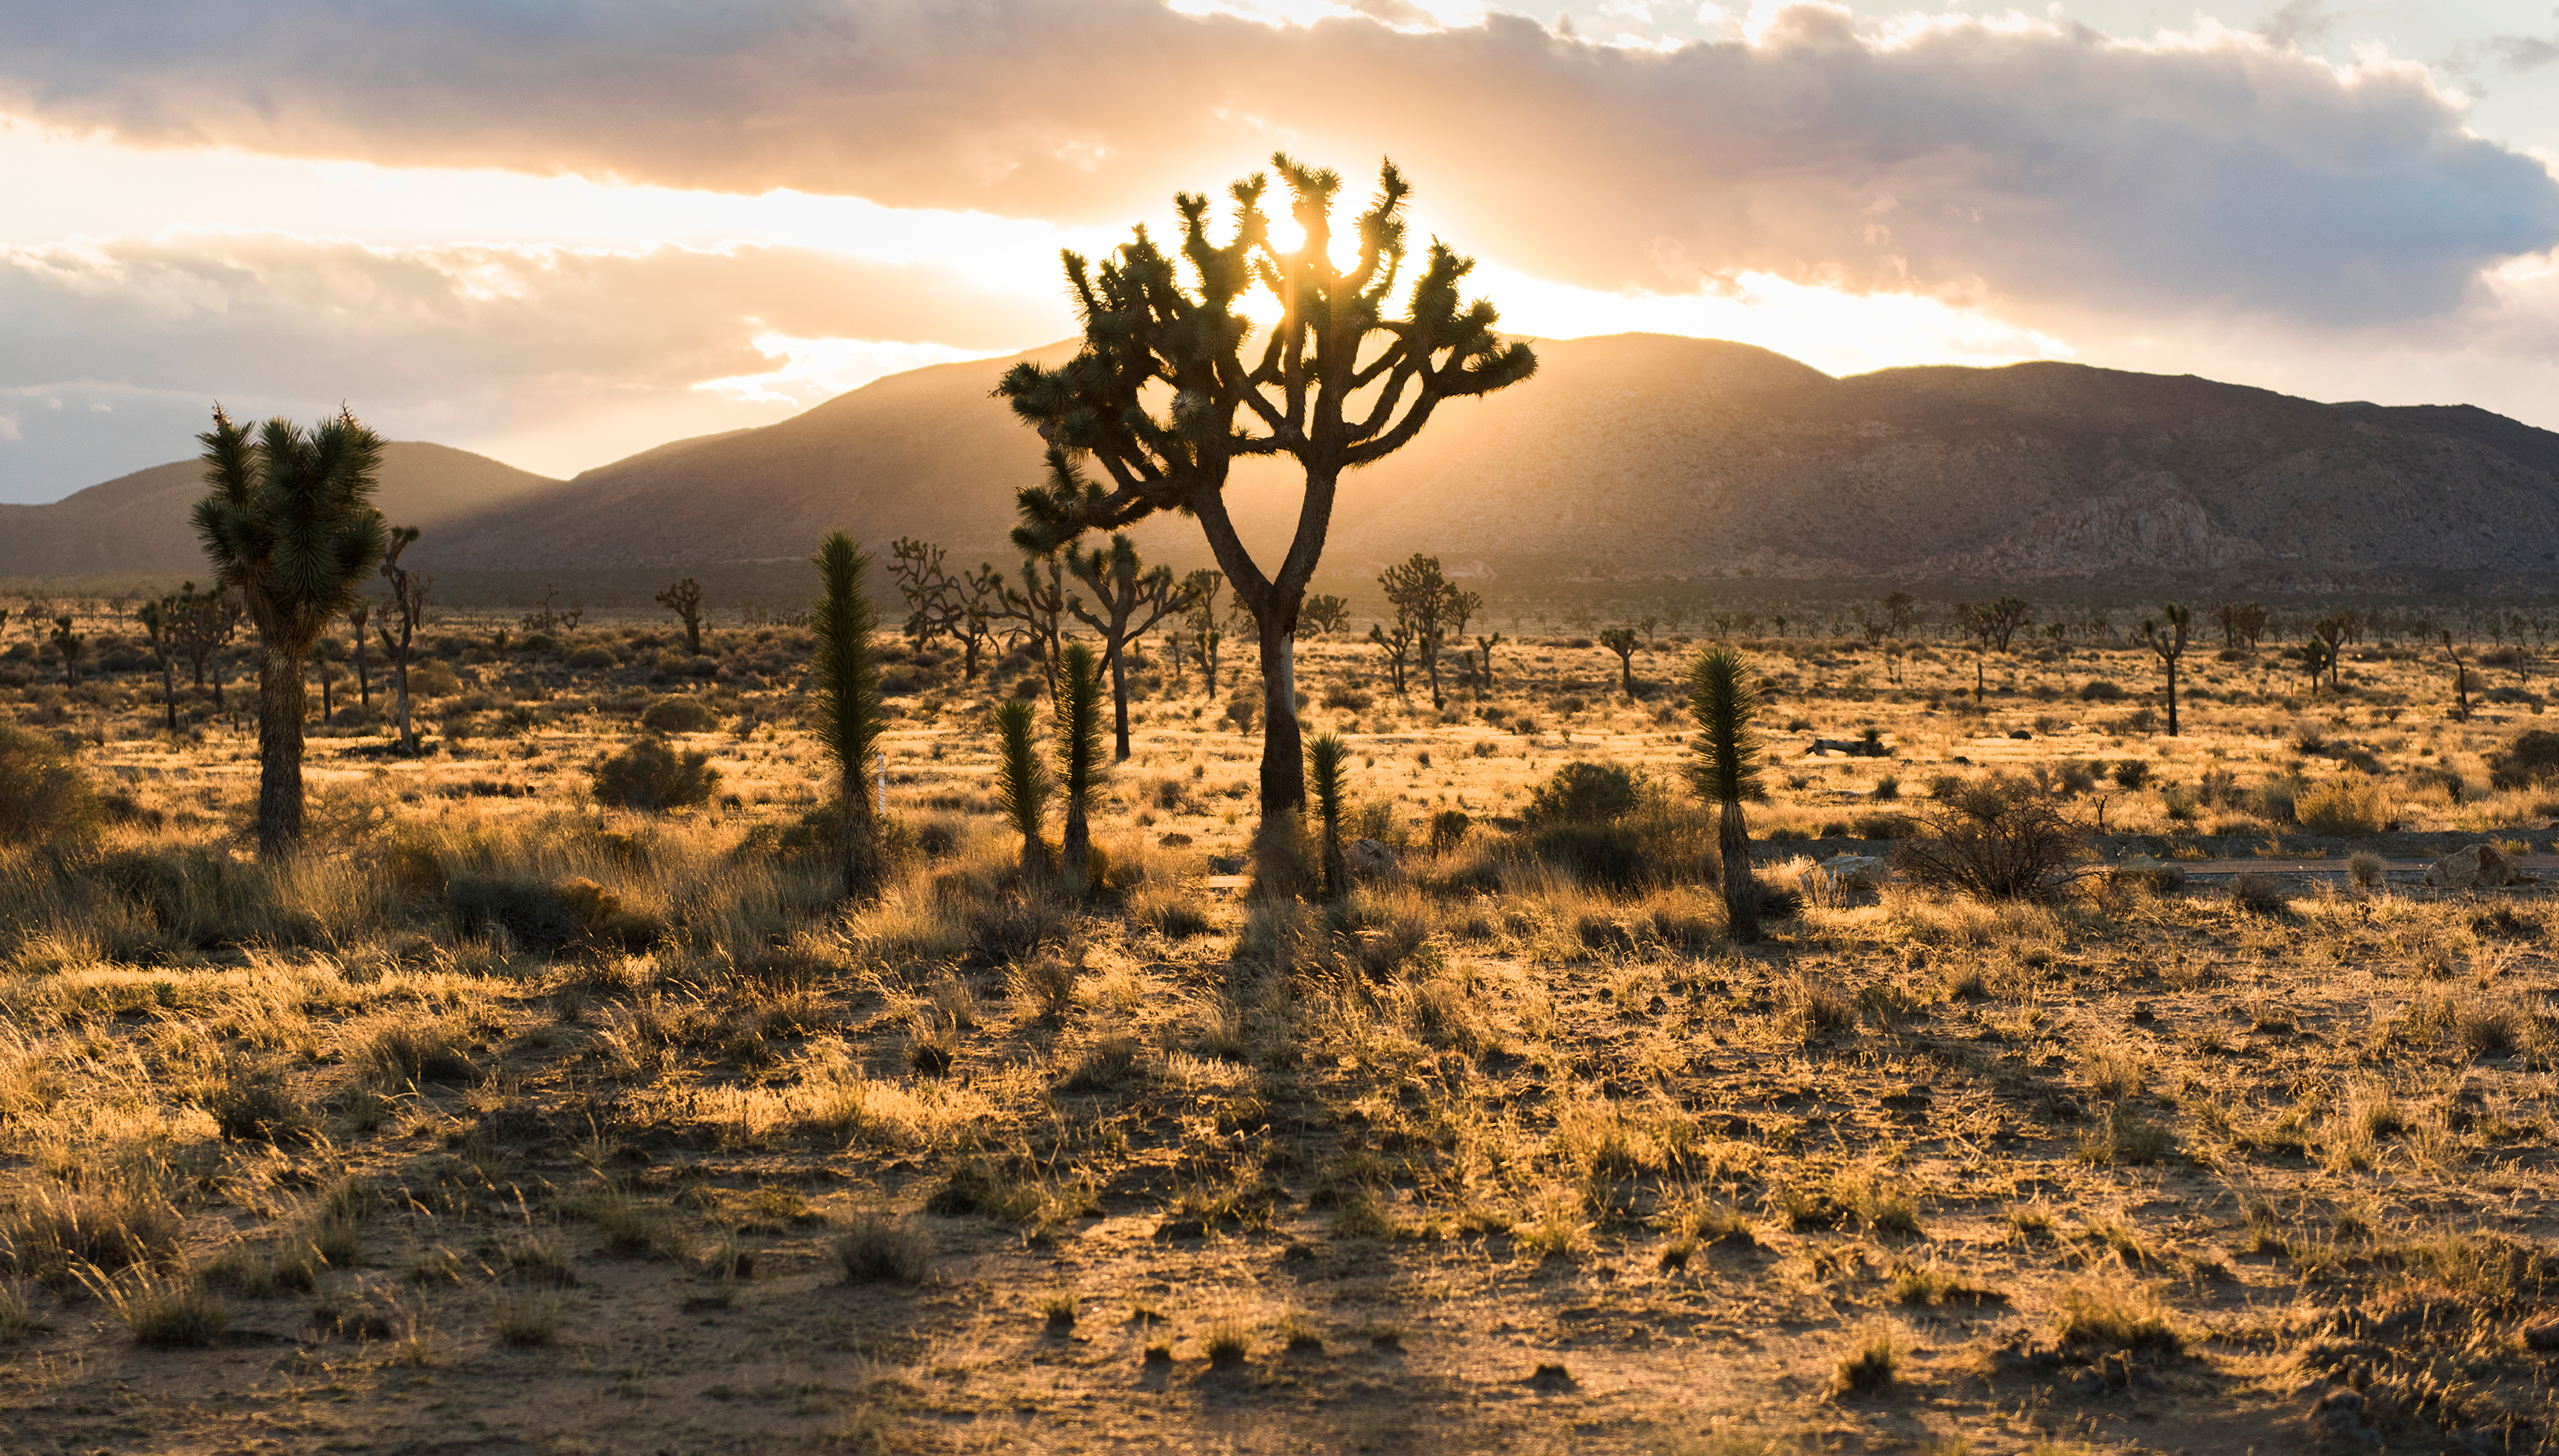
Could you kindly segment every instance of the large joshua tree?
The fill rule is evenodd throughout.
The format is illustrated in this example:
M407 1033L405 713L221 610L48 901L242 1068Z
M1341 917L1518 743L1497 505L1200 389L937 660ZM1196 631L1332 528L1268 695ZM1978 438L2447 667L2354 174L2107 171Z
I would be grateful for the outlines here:
M884 724L879 668L871 642L876 620L862 580L870 560L845 532L827 535L816 557L825 593L813 616L813 681L816 689L821 745L837 768L843 814L838 845L848 898L875 892L881 873L880 805L874 805L867 772Z
M372 502L382 449L380 438L346 411L306 432L283 418L267 420L254 439L217 406L212 430L202 434L208 493L194 508L194 521L223 584L236 589L259 635L260 774L257 825L262 848L281 851L299 842L304 830L303 726L306 709L304 663L315 641L356 599L356 584L383 554L386 527Z
M1387 313L1406 254L1404 205L1411 188L1391 162L1381 165L1379 194L1353 222L1358 256L1346 267L1332 261L1333 212L1342 179L1333 171L1302 166L1282 154L1274 157L1303 240L1290 247L1274 238L1261 204L1269 182L1258 173L1231 186L1235 225L1226 243L1211 239L1209 198L1179 193L1179 259L1161 250L1142 226L1097 269L1069 250L1063 260L1084 327L1081 352L1054 369L1023 362L1005 374L997 391L1052 444L1096 461L1105 477L1072 494L1044 486L1021 493L1023 524L1046 546L1170 510L1195 515L1224 574L1251 615L1259 640L1266 732L1260 783L1263 815L1292 814L1305 803L1302 742L1295 700L1293 635L1345 473L1384 458L1419 434L1442 399L1490 392L1529 377L1536 364L1529 348L1498 338L1490 302L1462 302L1458 290L1473 262L1433 240L1400 318ZM1236 460L1287 456L1301 468L1304 486L1293 536L1277 570L1266 570L1243 545L1223 496ZM1273 295L1280 317L1255 356L1246 351L1254 326L1237 304L1256 285Z
M1727 646L1701 652L1691 670L1690 707L1697 729L1691 775L1701 797L1720 805L1719 842L1724 894L1731 937L1736 943L1750 944L1759 937L1758 894L1748 854L1748 838L1742 801L1757 789L1759 750L1752 724L1758 701L1741 655Z

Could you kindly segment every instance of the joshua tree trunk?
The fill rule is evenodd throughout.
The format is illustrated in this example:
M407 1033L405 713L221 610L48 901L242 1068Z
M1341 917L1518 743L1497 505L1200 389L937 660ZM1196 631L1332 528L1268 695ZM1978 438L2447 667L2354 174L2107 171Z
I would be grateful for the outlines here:
M174 734L179 728L174 702L174 663L165 651L160 655L164 678L164 704L165 724L168 731Z
M1282 626L1278 612L1256 618L1260 635L1264 693L1265 740L1261 779L1262 805L1267 815L1276 809L1296 810L1304 804L1302 740L1293 675L1294 617L1296 602L1292 600L1287 606L1288 625Z
M1127 644L1115 644L1109 655L1112 694L1115 707L1115 762L1126 762L1131 755L1129 707L1125 657Z
M304 796L301 770L304 752L303 721L308 704L297 652L262 635L259 668L259 724L260 777L258 830L261 846L268 850L286 849L301 838L304 820Z
M1738 944L1752 944L1759 938L1758 897L1749 854L1747 832L1743 808L1739 801L1728 800L1720 805L1719 848L1722 865L1723 887L1731 938Z

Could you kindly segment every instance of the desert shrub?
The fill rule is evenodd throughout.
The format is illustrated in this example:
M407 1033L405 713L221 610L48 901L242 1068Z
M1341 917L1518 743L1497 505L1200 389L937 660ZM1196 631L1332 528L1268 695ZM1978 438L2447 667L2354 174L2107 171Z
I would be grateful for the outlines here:
M700 751L679 752L658 737L648 737L633 742L621 752L597 762L590 781L595 799L605 805L657 811L695 805L708 801L720 781L719 772L708 767L708 754Z
M2233 908L2246 913L2260 915L2278 915L2287 912L2291 903L2286 884L2275 877L2244 871L2233 878L2229 898Z
M2123 790L2138 792L2147 784L2151 770L2149 763L2143 760L2129 759L2116 764L2111 773L2112 780Z
M1532 825L1573 824L1604 824L1622 817L1634 807L1638 797L1634 777L1622 766L1574 761L1556 772L1547 782L1534 788L1526 815Z
M2291 821L2295 813L2299 789L2297 782L2282 778L2274 778L2267 781L2258 793L2258 806L2261 816L2271 822L2280 823Z
M2083 701L2096 702L2109 702L2121 700L2126 696L2125 690L2118 684L2109 679L2090 679L2080 690L2079 695Z
M569 667L580 670L594 670L611 669L617 665L618 659L610 649L592 645L577 649L568 655L565 660Z
M305 1140L314 1132L317 1120L309 1107L291 1089L280 1069L270 1065L234 1060L227 1062L204 1092L200 1100L224 1137L232 1140L283 1143Z
M1326 708L1356 712L1366 711L1373 703L1373 695L1368 692L1344 685L1335 685L1327 689L1321 703Z
M920 1227L876 1214L866 1214L857 1218L849 1229L834 1241L833 1250L846 1283L890 1281L912 1284L922 1282L930 1273L931 1245L929 1237Z
M2502 752L2489 756L2491 788L2500 791L2537 786L2559 776L2559 732L2535 729L2523 732Z
M1430 821L1430 842L1433 853L1445 853L1456 848L1463 841L1473 822L1464 810L1451 808L1434 812Z
M1643 838L1634 828L1620 823L1568 821L1547 824L1529 833L1528 850L1536 859L1568 873L1586 888L1626 894L1653 882L1656 872L1646 852Z
M2005 774L1973 782L1924 817L1924 833L1900 842L1894 860L1903 873L1919 885L1961 891L1988 899L2047 900L2072 878L2079 855L2079 833L2030 782Z
M720 721L719 713L698 698L678 695L662 698L650 706L640 717L640 726L651 733L664 734L705 732L716 729Z
M2294 813L2299 822L2314 834L2330 836L2359 836L2380 833L2387 825L2391 808L2383 785L2360 772L2349 771L2297 797ZM2551 735L2557 743L2559 735Z
M2350 856L2347 862L2349 877L2356 887L2368 890L2378 888L2385 882L2386 862L2379 854L2363 851Z
M94 821L98 802L85 777L68 755L46 736L14 725L0 724L0 843L29 843L79 830Z
M412 696L420 698L439 698L460 694L463 685L459 677L449 665L431 660L412 664L408 671L408 685Z

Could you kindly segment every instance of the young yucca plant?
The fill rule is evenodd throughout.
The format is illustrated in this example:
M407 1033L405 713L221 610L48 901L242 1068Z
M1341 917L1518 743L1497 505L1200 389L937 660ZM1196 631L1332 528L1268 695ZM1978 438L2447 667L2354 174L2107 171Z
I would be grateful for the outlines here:
M1347 779L1347 747L1338 735L1327 732L1316 737L1307 744L1309 792L1315 801L1320 822L1323 887L1326 899L1339 899L1346 891L1346 867L1339 833Z
M1095 786L1102 772L1102 692L1099 662L1090 645L1077 641L1066 646L1060 655L1060 688L1056 704L1057 771L1066 803L1061 855L1066 873L1079 885L1087 880L1090 863L1089 813Z
M1047 803L1053 788L1047 767L1035 746L1033 708L1029 701L1010 700L998 706L994 715L1001 739L996 780L996 799L1012 827L1023 835L1022 868L1026 875L1044 875L1048 866L1047 851L1041 837Z
M827 535L815 559L826 591L813 617L814 680L818 698L820 739L824 750L837 767L843 814L839 847L848 898L874 893L882 872L879 812L885 805L874 805L866 774L883 727L879 670L871 640L875 625L873 610L862 587L869 559L844 531Z
M1759 747L1751 724L1759 703L1746 666L1737 651L1722 646L1701 652L1690 673L1690 709L1697 728L1691 778L1702 798L1721 805L1719 849L1723 867L1723 888L1731 935L1737 943L1755 942L1759 936L1757 886L1750 866L1747 831L1741 801L1757 790Z

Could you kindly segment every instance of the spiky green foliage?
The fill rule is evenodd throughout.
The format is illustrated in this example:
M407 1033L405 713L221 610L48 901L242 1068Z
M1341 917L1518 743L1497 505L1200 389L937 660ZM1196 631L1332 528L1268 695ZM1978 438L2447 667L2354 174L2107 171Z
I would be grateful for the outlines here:
M1025 873L1036 873L1046 868L1046 853L1041 837L1047 805L1054 786L1035 741L1033 704L1016 698L997 706L994 716L1000 739L996 781L996 801L1012 827L1024 837L1022 864Z
M825 593L811 619L814 648L813 682L818 700L818 726L822 749L836 766L843 811L840 847L848 895L864 895L876 889L880 868L878 811L865 777L883 727L879 668L871 641L877 623L863 584L869 560L847 533L837 531L826 536L816 557Z
M1101 684L1098 658L1089 644L1074 641L1063 648L1055 726L1057 770L1066 804L1061 856L1068 874L1080 881L1088 874L1090 854L1089 810L1103 766Z
M1307 748L1309 791L1317 808L1320 825L1324 891L1328 899L1338 899L1347 889L1340 830L1347 788L1348 747L1338 735L1328 732L1311 739Z
M1747 665L1735 650L1720 647L1702 651L1692 667L1690 677L1690 709L1697 731L1690 774L1701 797L1720 804L1719 844L1729 925L1734 941L1747 944L1758 938L1758 888L1750 867L1746 826L1741 801L1757 793L1760 751L1752 724L1759 704Z
M298 843L303 831L302 728L305 712L303 664L315 640L357 600L356 584L383 554L386 528L373 502L383 442L347 411L307 432L282 418L268 420L254 439L217 406L212 430L201 435L208 493L194 508L194 522L224 585L236 588L260 636L260 787L257 830L270 851Z
M1719 802L1731 802L1755 796L1758 789L1760 751L1753 724L1759 704L1748 667L1736 651L1722 647L1704 650L1692 665L1690 677L1690 712L1697 729L1690 774L1702 798Z

